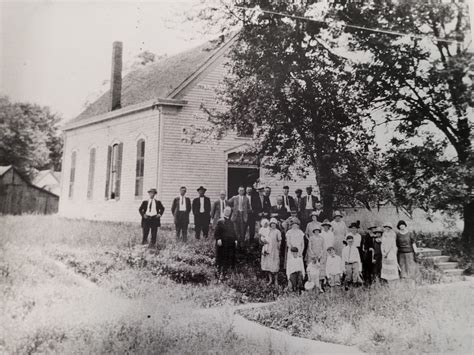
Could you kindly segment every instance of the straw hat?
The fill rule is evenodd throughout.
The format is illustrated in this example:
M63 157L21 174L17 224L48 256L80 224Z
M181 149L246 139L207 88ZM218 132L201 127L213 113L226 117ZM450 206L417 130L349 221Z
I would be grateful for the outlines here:
M387 227L391 229L393 229L393 227L392 223L388 222L387 222L383 224L383 227Z
M313 282L307 281L304 286L305 290L311 290L315 287L315 283Z
M327 219L326 219L322 222L321 226L327 225L327 226L331 227L331 224L329 220Z
M312 232L315 232L313 231L318 230L320 233L322 230L321 226L319 223L313 228Z
M278 220L275 218L271 218L269 224L271 224L269 225L274 224L278 225Z
M343 217L342 213L339 211L335 211L334 213L334 217L340 216L338 217Z

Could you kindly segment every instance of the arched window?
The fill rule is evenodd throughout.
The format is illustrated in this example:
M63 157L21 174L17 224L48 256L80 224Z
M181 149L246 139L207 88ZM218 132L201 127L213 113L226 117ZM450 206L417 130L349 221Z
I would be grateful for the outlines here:
M70 170L69 189L69 198L73 198L74 190L75 175L76 165L76 158L77 154L75 150L71 155L71 166Z
M120 195L121 175L122 165L123 143L118 143L108 147L107 170L106 188L105 195L106 199L119 199Z
M136 170L135 192L135 196L142 196L143 192L144 167L145 157L145 141L144 139L140 139L137 143L137 147Z
M94 180L95 170L96 150L95 148L91 148L89 154L89 165L88 182L87 195L87 199L92 199L93 197Z

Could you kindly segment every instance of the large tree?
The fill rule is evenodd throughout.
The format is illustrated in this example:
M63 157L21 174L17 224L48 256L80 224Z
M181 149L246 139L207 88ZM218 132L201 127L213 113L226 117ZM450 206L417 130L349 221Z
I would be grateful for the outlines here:
M49 169L49 168L59 170L61 165L62 141L58 128L58 124L60 120L59 116L50 112L49 108L27 103L12 103L6 96L0 96L0 165L13 165L21 172L30 177L34 175L36 170Z
M396 137L392 142L387 161L387 168L393 188L395 201L410 210L416 207L459 213L464 216L465 227L463 233L463 239L466 250L472 254L474 249L474 208L473 195L474 161L472 145L473 131L473 115L472 86L473 54L466 45L465 37L469 32L468 6L462 1L445 2L424 0L378 0L365 2L360 6L352 4L334 7L328 14L328 21L338 20L345 31L332 32L335 38L344 36L348 50L365 53L370 60L357 64L357 69L366 79L368 92L374 107L384 111L383 120L395 127ZM360 27L376 29L381 31L373 32ZM394 31L406 35L394 35Z
M369 105L362 83L352 64L342 60L317 39L318 28L305 21L296 21L283 17L266 14L246 20L241 13L244 26L238 33L230 55L230 74L225 80L225 87L220 94L226 109L221 111L208 110L210 120L214 125L210 128L220 136L230 130L240 132L251 132L255 140L254 151L264 158L263 165L271 171L285 177L294 178L294 167L300 176L306 175L310 169L314 171L326 215L331 216L335 203L358 200L370 208L370 200L376 198L369 169L373 169L373 135L370 128L370 119L363 107ZM273 8L280 11L296 11L294 6L281 3Z

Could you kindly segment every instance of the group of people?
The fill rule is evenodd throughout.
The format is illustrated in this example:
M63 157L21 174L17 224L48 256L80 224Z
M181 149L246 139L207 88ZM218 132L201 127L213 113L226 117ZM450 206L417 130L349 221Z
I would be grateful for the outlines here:
M174 217L177 240L187 241L187 235L190 213L194 214L195 239L208 238L210 230L214 230L214 237L216 241L216 264L220 278L225 278L228 270L234 266L236 248L246 245L261 245L261 269L268 273L268 283L278 285L278 274L281 269L286 271L289 289L296 291L315 288L323 292L326 286L332 287L342 285L347 289L352 285L370 284L379 279L387 282L401 278L414 278L416 271L415 255L416 249L413 233L408 230L406 222L400 220L395 228L388 222L379 227L375 225L369 226L367 233L362 237L359 221L346 225L342 214L336 210L331 221L323 213L322 205L318 198L312 194L312 188L308 187L304 197L300 188L295 191L296 197L290 196L288 186L283 186L283 195L276 197L276 204L272 205L270 198L271 187L239 187L237 195L227 200L225 191L221 191L219 199L213 202L205 194L207 190L202 185L197 189L199 196L192 200L186 196L187 190L183 185L180 189L180 195L173 200L171 210ZM151 231L150 247L155 245L157 231L164 208L161 202L155 198L157 190L149 189L150 199L142 202L139 211L142 217L143 243L147 243L148 235Z

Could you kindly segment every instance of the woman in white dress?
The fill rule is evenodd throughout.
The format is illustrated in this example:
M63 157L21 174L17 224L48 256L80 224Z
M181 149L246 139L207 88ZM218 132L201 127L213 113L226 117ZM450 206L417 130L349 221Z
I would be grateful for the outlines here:
M281 232L277 229L278 221L274 218L272 218L269 223L270 227L267 229L264 227L259 230L260 239L263 244L261 260L261 267L263 271L267 271L269 280L267 284L269 285L273 282L277 287L278 283L278 279L277 274L279 270L280 264L280 254L281 236ZM262 226L264 225L262 221Z
M328 219L325 219L321 225L323 229L321 232L321 236L322 236L325 242L325 244L327 248L332 247L334 247L334 243L335 239L333 231L331 229L331 224Z
M345 239L347 232L347 227L343 219L342 213L338 211L335 211L334 215L334 219L331 223L335 239L334 243L334 247L336 251L336 254L340 256L342 255L343 243Z
M303 256L304 244L304 234L300 227L300 220L294 216L293 221L290 229L286 232L286 242L285 265L286 268L287 257L289 250L293 247L298 248L298 254L301 258Z
M384 227L384 231L382 237L381 247L382 255L382 263L381 278L387 281L391 281L399 279L399 268L397 260L397 255L396 234L391 223L385 223L383 227Z

